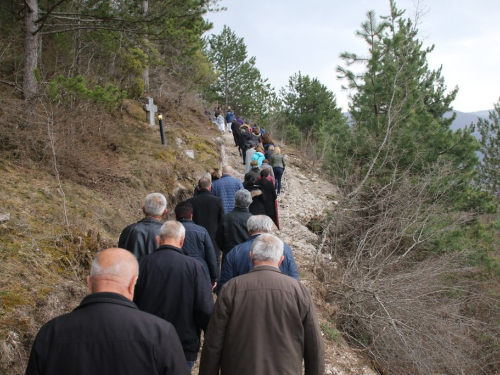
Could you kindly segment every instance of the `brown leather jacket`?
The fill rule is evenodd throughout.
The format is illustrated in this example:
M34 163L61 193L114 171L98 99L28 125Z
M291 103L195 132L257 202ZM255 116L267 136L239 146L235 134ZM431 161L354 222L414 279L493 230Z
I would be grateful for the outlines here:
M259 374L302 375L302 360L304 359L305 375L316 375L323 374L325 370L324 359L324 345L316 313L308 289L298 281L281 273L277 268L269 266L259 266L252 269L249 273L233 279L223 286L217 301L205 337L200 366L200 375L218 375L220 365L222 375L255 375Z

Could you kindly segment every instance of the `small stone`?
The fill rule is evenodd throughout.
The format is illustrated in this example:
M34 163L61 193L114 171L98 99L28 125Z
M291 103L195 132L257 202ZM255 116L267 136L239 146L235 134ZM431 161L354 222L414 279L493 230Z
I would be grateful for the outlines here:
M194 151L192 150L186 150L185 152L188 157L192 159L194 159Z

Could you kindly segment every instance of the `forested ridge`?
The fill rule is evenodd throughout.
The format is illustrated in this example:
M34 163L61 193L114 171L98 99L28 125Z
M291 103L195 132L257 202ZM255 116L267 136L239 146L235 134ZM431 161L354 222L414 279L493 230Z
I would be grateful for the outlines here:
M8 0L0 4L0 254L2 261L0 284L0 373L22 374L36 332L47 320L71 309L86 293L83 282L96 251L116 244L122 227L139 219L143 197L156 190L167 196L170 219L176 203L190 197L197 180L205 171L219 172L230 147L205 112L220 106L267 130L293 158L294 183L307 190L310 183L318 191L329 185L319 201L282 197L280 210L293 216L312 232L310 244L284 230L287 242L310 247L301 265L321 311L323 333L330 346L346 345L371 362L374 372L389 374L495 374L500 372L500 290L498 197L499 189L500 101L487 119L458 130L451 129L450 111L459 88L447 88L444 69L430 70L427 59L434 47L425 47L413 20L391 0L383 16L370 12L353 28L366 47L362 54L339 50L344 63L336 70L350 96L349 119L340 112L335 95L320 80L298 69L284 88L273 88L258 69L258 57L248 55L245 41L226 25L219 35L211 34L206 13L224 11L225 3L218 0L65 1L47 0ZM158 126L148 126L143 106L152 97L164 119L167 143L161 144Z

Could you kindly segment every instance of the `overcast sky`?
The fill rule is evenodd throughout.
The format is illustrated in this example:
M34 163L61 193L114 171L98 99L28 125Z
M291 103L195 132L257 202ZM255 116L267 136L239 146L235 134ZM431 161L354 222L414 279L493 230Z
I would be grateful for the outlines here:
M373 9L378 16L389 14L389 0L356 0L346 1L324 0L222 0L221 5L227 7L226 11L208 15L208 19L214 23L214 28L207 34L219 34L226 23L239 37L243 37L249 56L257 57L257 67L277 91L288 83L288 78L297 72L317 78L336 94L338 105L347 111L347 94L341 91L342 82L337 79L336 67L342 63L338 56L343 51L366 54L368 46L354 33L366 19L366 12ZM396 2L399 9L407 9L405 16L413 18L417 2L426 12L419 24L420 38L427 45L435 44L435 49L428 57L430 67L435 70L442 64L445 81L449 89L459 86L459 92L453 104L455 110L468 112L491 109L500 96L500 0L400 0Z

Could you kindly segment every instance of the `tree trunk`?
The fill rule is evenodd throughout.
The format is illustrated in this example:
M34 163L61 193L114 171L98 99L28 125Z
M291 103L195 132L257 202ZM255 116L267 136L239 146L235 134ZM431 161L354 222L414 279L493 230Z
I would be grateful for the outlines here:
M25 0L26 7L25 20L25 35L24 58L24 67L23 88L24 96L27 102L27 108L33 107L31 106L38 93L37 79L35 73L38 62L40 37L36 34L37 28L35 22L38 18L38 0Z
M143 71L144 92L148 93L150 89L149 72L149 67L150 66L146 65ZM142 13L145 18L147 17L148 9L149 5L148 0L143 0L141 5L142 11ZM148 43L147 37L144 49L144 53L146 54L146 60L149 56L148 55L147 41ZM148 62L145 63L148 64Z

